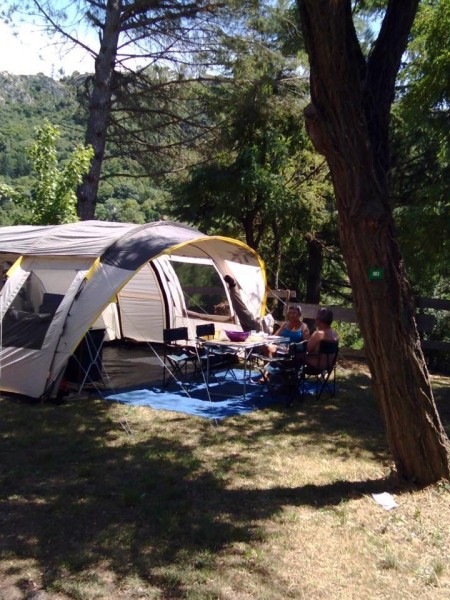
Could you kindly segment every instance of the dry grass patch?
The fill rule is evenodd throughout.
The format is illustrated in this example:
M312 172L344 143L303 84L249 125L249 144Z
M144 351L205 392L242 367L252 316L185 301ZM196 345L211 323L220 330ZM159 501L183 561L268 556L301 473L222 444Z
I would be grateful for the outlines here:
M113 405L87 398L60 406L31 404L9 399L0 400L1 453L0 472L1 491L0 598L10 600L25 598L54 599L128 599L132 598L208 600L361 599L447 599L450 595L450 486L444 483L421 490L399 485L389 476L391 461L365 369L345 365L340 369L338 398L304 402L284 411L274 408L216 423L175 413ZM450 427L450 397L447 378L434 378L437 399L443 422ZM373 501L372 492L391 492L400 506L388 513Z

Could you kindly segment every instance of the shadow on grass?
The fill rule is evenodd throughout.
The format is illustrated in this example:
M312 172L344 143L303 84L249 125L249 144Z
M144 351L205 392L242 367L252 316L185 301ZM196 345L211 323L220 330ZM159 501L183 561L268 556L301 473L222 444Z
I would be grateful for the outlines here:
M42 570L45 589L55 589L65 577L100 568L112 569L119 581L135 575L151 585L170 591L170 598L185 598L186 571L211 568L219 552L237 543L251 544L265 537L259 523L274 516L288 506L327 507L373 492L387 491L400 493L402 489L393 481L382 479L362 481L339 481L324 485L308 485L296 488L244 489L227 489L226 480L219 472L204 463L176 433L169 437L149 429L144 440L137 440L121 431L108 405L101 401L81 402L57 407L50 405L27 405L17 400L0 400L1 558L10 560L34 559ZM215 429L210 424L199 421L205 446L214 444L216 436L234 436L254 448L268 437L289 433L293 441L300 435L310 444L329 442L335 451L355 452L360 443L379 457L386 456L379 419L365 387L367 381L353 382L358 392L349 399L344 394L346 383L342 381L339 398L304 404L283 412L274 411L271 418L252 425L250 432L248 420L235 418ZM187 426L185 417L179 425Z
M369 376L365 374L352 375L338 378L336 397L325 395L318 400L313 396L298 400L290 407L281 411L277 419L273 419L273 431L287 429L305 438L305 443L320 446L323 452L334 455L358 457L364 452L369 453L377 460L382 462L391 461L391 456L387 444L381 415L375 400ZM450 387L448 378L440 378L433 382L433 392L437 409L445 431L450 437Z
M319 447L322 454L338 455L342 458L349 457L357 457L363 454L370 455L380 462L390 462L391 460L379 411L374 399L369 377L362 374L338 379L336 397L324 395L317 401L314 396L308 396L303 399L294 401L289 408L274 408L271 420L271 426L246 432L246 421L235 420L231 435L247 436L249 445L263 443L277 433L289 431L294 445L298 443L299 448L305 445Z

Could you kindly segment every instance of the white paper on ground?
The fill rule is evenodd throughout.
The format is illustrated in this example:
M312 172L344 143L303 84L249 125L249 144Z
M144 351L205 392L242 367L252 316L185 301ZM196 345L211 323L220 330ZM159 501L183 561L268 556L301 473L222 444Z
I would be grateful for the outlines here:
M384 493L376 494L372 494L373 499L386 510L390 510L394 508L398 507L398 505L391 494L390 494L386 492Z

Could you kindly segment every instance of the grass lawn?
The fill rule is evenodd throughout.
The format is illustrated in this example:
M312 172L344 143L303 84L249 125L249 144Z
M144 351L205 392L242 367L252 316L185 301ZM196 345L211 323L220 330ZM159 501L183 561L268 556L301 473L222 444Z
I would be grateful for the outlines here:
M0 399L0 599L97 599L281 600L290 599L450 599L450 484L443 483L420 490L400 485L388 477L392 463L365 369L346 362L338 368L339 393L335 399L311 400L284 410L274 407L217 423L176 413L129 407L86 398L67 401L64 405L32 404L6 398ZM450 379L434 376L433 383L441 418L450 434ZM390 492L400 506L387 512L371 497L371 493Z

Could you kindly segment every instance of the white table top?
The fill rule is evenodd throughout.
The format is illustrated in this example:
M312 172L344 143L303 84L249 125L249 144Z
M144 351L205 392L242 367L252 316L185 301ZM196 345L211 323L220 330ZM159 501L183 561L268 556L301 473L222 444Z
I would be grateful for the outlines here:
M242 342L234 342L230 340L200 340L201 344L208 347L211 346L217 346L237 348L247 349L252 348L270 343L289 343L289 338L280 336L263 336L258 337L253 337L246 340Z

